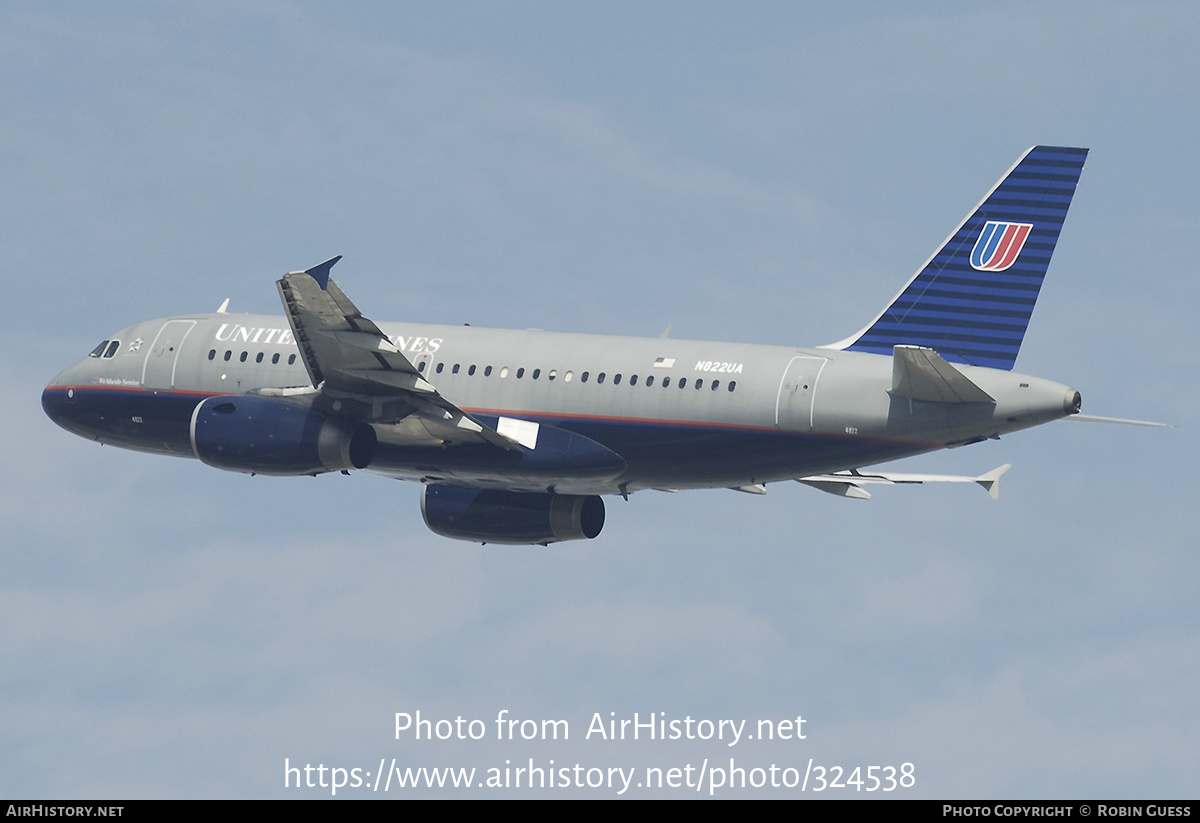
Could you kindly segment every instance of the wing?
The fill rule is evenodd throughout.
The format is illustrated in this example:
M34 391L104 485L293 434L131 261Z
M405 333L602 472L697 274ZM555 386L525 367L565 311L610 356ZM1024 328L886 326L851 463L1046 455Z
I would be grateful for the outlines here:
M382 440L412 445L432 445L486 442L507 450L521 451L516 441L477 420L442 397L376 324L365 317L328 276L339 256L303 272L291 272L276 283L302 357L317 395L311 398L314 406L375 424Z

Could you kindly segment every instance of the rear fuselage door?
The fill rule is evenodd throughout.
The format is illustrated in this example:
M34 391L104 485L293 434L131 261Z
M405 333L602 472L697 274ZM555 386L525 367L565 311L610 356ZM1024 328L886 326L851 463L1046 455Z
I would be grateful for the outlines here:
M777 397L776 416L776 427L781 430L806 432L813 430L813 401L818 380L822 370L828 361L822 357L803 355L791 358L781 381Z
M173 390L176 364L184 340L196 324L195 320L170 320L163 325L148 352L144 366L142 383L144 388L156 390Z

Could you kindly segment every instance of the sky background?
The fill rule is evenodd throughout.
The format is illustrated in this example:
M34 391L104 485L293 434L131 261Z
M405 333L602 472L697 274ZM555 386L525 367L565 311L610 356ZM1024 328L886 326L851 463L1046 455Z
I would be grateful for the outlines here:
M948 4L402 3L6 4L0 10L0 222L8 307L0 332L0 454L0 797L329 797L329 789L284 790L284 762L377 770L381 758L412 766L609 766L740 765L915 766L916 785L894 797L1196 797L1200 772L1200 619L1196 525L1197 285L1200 6L1193 3ZM601 538L545 548L480 546L441 539L424 529L417 487L366 474L295 479L256 478L95 445L56 428L40 411L41 387L113 332L140 319L216 309L278 313L274 279L342 253L338 282L372 319L643 335L806 346L838 341L870 320L1024 149L1039 142L1092 149L1016 369L1078 387L1087 413L1168 421L1172 430L1062 423L899 464L910 471L978 473L1011 462L999 502L968 486L882 488L869 503L835 498L790 482L762 497L715 491L612 500ZM805 718L805 741L584 741L592 715L742 720ZM396 711L489 722L486 741L395 740ZM504 708L515 718L569 720L570 742L496 742L494 718Z

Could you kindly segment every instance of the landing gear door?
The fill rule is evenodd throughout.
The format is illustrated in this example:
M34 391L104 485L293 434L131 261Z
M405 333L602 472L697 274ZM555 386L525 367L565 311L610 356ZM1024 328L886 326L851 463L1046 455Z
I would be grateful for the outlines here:
M156 337L148 352L144 366L142 382L144 389L171 391L174 385L176 363L184 340L196 324L195 320L171 320L166 322Z
M802 355L791 358L780 383L777 399L775 424L778 429L786 431L808 432L813 430L813 402L818 380L828 359L821 357Z

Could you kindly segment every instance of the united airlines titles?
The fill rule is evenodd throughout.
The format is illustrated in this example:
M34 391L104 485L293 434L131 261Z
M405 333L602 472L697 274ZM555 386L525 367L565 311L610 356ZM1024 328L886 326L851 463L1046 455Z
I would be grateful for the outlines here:
M255 344L293 345L295 341L291 329L283 328L250 327L235 323L222 323L215 333L215 339L220 342ZM388 338L400 351L415 354L435 353L439 350L444 338L393 335Z
M215 339L220 342L259 344L268 344L289 345L294 343L294 339L291 329L249 327L238 324L223 323L216 332Z

